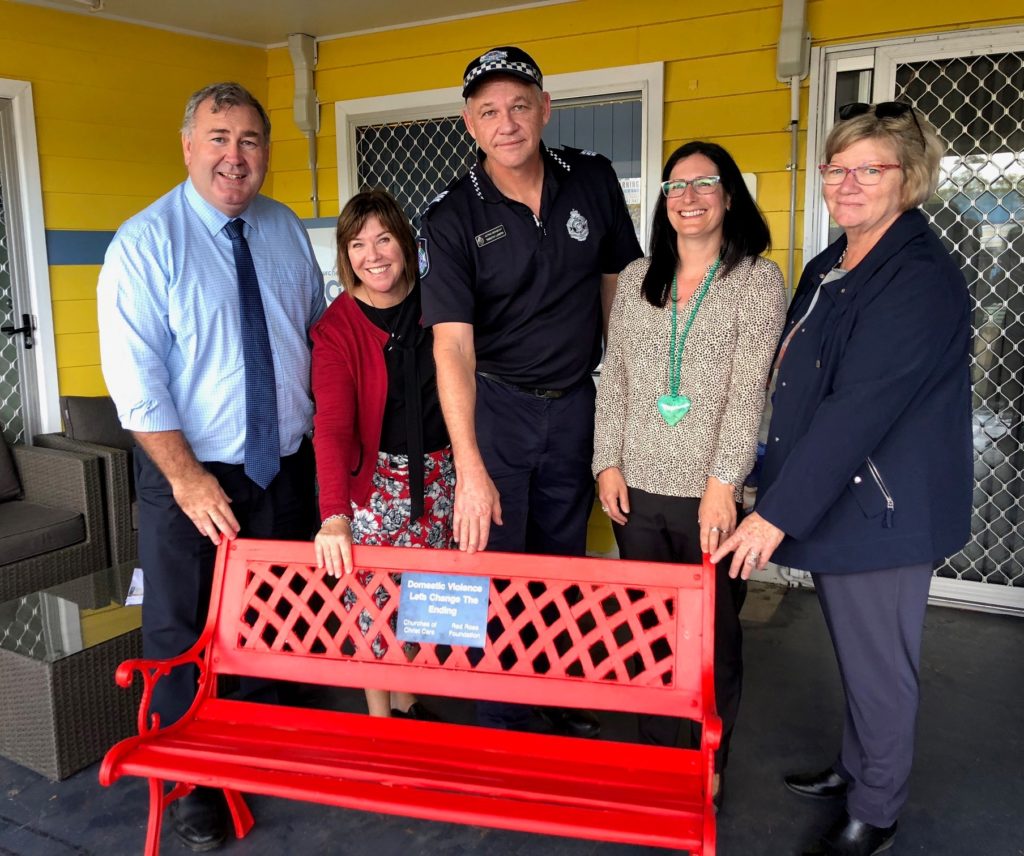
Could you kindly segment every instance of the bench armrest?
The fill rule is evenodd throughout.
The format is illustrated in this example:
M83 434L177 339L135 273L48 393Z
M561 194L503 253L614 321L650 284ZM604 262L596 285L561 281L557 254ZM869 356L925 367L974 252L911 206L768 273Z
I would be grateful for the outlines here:
M131 659L122 662L115 671L115 681L121 688L128 688L133 684L134 673L138 672L144 681L138 716L138 729L141 736L160 729L161 725L158 713L149 713L154 689L159 680L177 668L188 666L195 666L199 672L197 693L190 710L209 695L211 690L216 688L216 677L210 681L205 662L205 653L209 640L209 634L205 634L187 651L176 657L162 660L148 659Z

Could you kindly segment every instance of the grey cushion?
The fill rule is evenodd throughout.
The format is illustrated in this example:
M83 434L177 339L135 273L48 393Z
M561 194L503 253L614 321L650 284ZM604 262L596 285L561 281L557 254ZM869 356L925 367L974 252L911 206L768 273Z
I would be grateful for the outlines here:
M5 440L0 436L0 502L16 499L21 496L21 486L17 471L10 451Z
M12 501L0 504L0 554L3 564L10 564L82 542L87 537L84 517L77 512L53 508L23 501Z
M60 401L66 436L70 439L99 444L131 452L133 447L132 435L121 426L114 403L110 397L61 396Z

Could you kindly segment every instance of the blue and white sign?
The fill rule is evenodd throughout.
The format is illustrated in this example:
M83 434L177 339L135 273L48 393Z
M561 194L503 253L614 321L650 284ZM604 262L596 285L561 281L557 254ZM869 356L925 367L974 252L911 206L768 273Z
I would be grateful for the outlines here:
M490 580L486 577L454 576L435 574L403 572L397 619L397 638L404 642L432 643L476 647L485 647Z

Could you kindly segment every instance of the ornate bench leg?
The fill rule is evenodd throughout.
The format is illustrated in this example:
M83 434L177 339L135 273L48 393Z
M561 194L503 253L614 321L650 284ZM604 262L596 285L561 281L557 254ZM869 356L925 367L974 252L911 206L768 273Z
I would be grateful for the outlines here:
M163 780L149 778L150 801L145 850L145 856L158 856L159 852L163 812L164 808L164 784Z
M235 832L237 838L241 839L250 831L254 824L254 819L241 793L233 790L224 789L225 799L231 815Z

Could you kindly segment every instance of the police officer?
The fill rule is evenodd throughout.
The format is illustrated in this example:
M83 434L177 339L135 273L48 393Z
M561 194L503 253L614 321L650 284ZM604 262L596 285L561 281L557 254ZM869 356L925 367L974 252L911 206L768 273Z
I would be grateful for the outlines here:
M592 458L595 390L589 375L600 359L602 315L606 323L619 271L642 254L619 183L607 158L573 149L549 149L540 140L552 103L535 60L519 48L500 46L469 62L463 77L463 121L479 147L478 162L433 203L423 217L419 249L424 323L433 327L439 393L454 452L457 477L453 531L461 549L576 555L585 554L587 522L593 499ZM509 727L510 715L487 723Z

